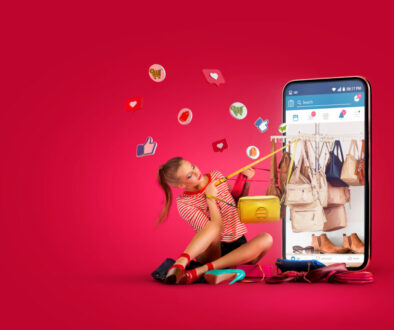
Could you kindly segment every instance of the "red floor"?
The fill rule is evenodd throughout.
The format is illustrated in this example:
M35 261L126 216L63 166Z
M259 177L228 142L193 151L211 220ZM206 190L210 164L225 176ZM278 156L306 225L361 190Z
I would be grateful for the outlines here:
M31 278L12 288L7 284L3 283L7 288L5 303L2 309L2 329L11 329L161 329L299 329L313 328L320 329L369 329L373 327L379 328L392 320L392 305L387 297L391 296L394 288L388 271L381 269L375 269L376 282L369 285L356 285L288 283L277 285L240 283L231 286L224 284L213 286L205 284L198 284L187 286L168 286L154 281L146 270L121 272L109 274L93 274L76 278Z

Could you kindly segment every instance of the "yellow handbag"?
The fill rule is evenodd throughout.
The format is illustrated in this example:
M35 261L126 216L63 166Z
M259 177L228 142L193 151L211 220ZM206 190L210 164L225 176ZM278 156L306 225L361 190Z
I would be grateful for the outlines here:
M237 206L241 222L246 223L256 223L275 222L280 220L280 199L276 196L246 196L240 198Z
M238 201L237 206L226 202L223 200L214 196L205 193L206 197L214 199L222 202L230 206L236 207L238 211L241 222L246 223L257 223L274 222L280 220L280 199L276 196L249 196L241 197Z
M280 220L281 200L276 196L247 196L239 198L237 206L226 202L223 200L209 194L205 194L207 198L211 198L225 203L226 204L237 208L241 222L246 223L258 223L275 222ZM231 177L256 164L268 158L287 147L287 146L295 142L295 149L298 141L298 139L294 142L292 142L272 152L268 155L221 179L215 182L216 186L226 181ZM292 169L294 161L294 156L292 156L290 164L290 169L288 173L287 182L288 182ZM282 196L282 203L284 200L284 196Z

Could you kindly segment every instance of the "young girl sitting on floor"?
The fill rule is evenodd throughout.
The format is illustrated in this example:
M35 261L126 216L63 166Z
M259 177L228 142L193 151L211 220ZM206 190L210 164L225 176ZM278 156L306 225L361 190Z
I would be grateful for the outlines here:
M166 277L166 283L172 284L179 283L192 283L205 274L208 270L229 268L242 264L255 264L266 254L272 244L272 237L267 233L259 234L248 242L244 235L247 231L245 224L241 223L236 208L210 198L206 198L205 193L219 198L230 204L235 204L235 200L231 194L231 186L226 182L215 187L214 183L224 177L219 171L214 170L207 174L202 174L196 165L180 157L176 157L169 160L158 169L158 180L165 194L165 204L159 219L160 224L167 218L172 202L172 192L170 186L184 189L184 193L175 199L180 216L192 226L196 233L175 263L169 270ZM193 258L206 265L190 270L184 270ZM256 174L251 168L242 172L249 180ZM247 196L250 183L246 182L242 196Z

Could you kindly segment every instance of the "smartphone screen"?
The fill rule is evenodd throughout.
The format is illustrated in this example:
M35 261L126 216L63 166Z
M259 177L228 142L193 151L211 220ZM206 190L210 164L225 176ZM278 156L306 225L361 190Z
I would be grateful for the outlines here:
M294 260L317 260L326 265L337 263L345 263L349 269L355 270L365 268L369 260L370 252L370 211L371 207L370 184L370 103L371 93L368 81L360 77L341 78L291 81L287 83L283 91L283 120L286 125L284 145L298 138L297 148L291 145L290 152L294 157L294 176L298 167L300 175L294 182L301 183L304 178L311 183L313 175L317 193L314 198L319 200L312 202L303 199L301 192L291 192L286 208L286 216L283 220L283 258ZM327 188L323 188L325 179ZM297 189L302 186L292 185ZM310 170L305 166L309 164Z

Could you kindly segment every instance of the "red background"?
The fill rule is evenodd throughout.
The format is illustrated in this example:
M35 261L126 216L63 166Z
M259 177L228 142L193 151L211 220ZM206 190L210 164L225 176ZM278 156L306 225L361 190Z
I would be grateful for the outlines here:
M7 4L2 10L0 22L2 32L2 85L0 217L1 221L0 240L2 292L1 325L3 329L83 329L178 328L255 329L265 327L301 329L313 324L319 328L348 327L367 328L391 319L388 298L394 290L390 281L393 223L390 210L393 155L390 134L393 60L391 10L382 2L334 2L319 6L314 2L267 3L256 1L240 3L220 2L94 3L63 3L43 2ZM281 120L282 88L290 79L363 75L371 82L373 97L373 258L369 269L376 274L376 284L362 286L285 284L278 286L255 284L220 285L165 286L152 280L149 274L167 257L176 257L194 234L174 209L166 223L159 227L154 225L164 198L156 181L157 168L169 158L180 155L194 162L204 171L217 169L227 174L250 162L245 153L246 146L256 145L264 155L268 149L270 135L276 135ZM274 236L274 245L262 263L271 264L281 253L281 224L249 225L248 239L265 230ZM205 68L220 68L227 83L219 87L207 84L200 71ZM155 156L136 158L136 145L144 142L150 135L159 143ZM164 65L168 77L160 84L148 78L148 67L155 62ZM239 122L229 115L228 108L235 100L244 103L250 113ZM183 106L193 110L193 120L189 126L180 126L175 118ZM124 111L125 99L143 96L143 108L134 113ZM211 143L225 137L230 147L222 153L213 153ZM269 130L262 134L252 125L258 117L269 120ZM264 194L265 183L254 183L250 194ZM264 179L264 174L259 172L255 179Z

